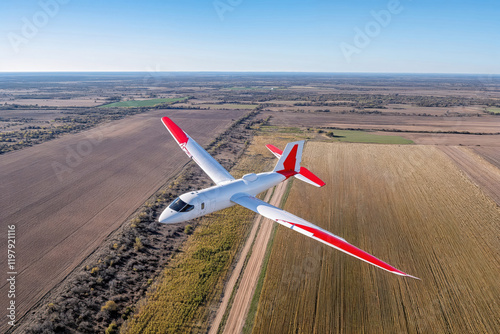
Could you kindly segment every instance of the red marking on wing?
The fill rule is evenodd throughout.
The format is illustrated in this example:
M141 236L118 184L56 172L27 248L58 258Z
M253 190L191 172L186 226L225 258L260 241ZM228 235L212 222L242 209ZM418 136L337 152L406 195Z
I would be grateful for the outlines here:
M267 144L266 147L272 152L279 155L282 155L283 151L273 145L269 144Z
M290 152L283 163L284 169L284 171L294 171L295 169L296 162L296 158L298 147L297 143L291 150Z
M317 184L321 187L327 184L318 177L307 169L301 166L299 174L303 175L305 177L313 182Z
M348 253L372 264L389 271L395 273L406 276L410 276L409 275L397 269L382 261L368 253L342 240L317 229L307 226L293 223L289 222L289 223L294 225L314 234L314 236Z
M167 117L162 117L162 121L164 124L181 147L182 148L184 149L188 141L188 138L184 131L171 120Z

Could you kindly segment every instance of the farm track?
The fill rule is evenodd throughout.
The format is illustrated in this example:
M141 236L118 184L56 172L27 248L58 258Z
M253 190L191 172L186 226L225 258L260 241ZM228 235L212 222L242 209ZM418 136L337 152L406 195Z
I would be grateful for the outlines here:
M18 319L100 245L105 238L116 229L155 191L180 169L187 162L184 154L169 136L159 120L161 116L169 115L203 146L227 128L233 118L238 118L244 112L236 111L216 111L212 112L157 110L97 127L92 130L65 136L33 147L3 155L0 162L1 206L0 219L3 229L7 230L6 225L16 225L16 268L18 273L16 285L16 315ZM0 294L7 295L7 286L4 271ZM54 168L54 162L65 168L59 179ZM5 316L0 323L0 330L4 331L7 321ZM6 256L0 259L0 267L6 268ZM1 236L2 245L6 240L5 232ZM0 306L7 307L5 297Z
M216 334L223 317L226 312L228 304L234 288L241 273L242 272L246 257L251 249L261 222L261 216L256 216L249 236L243 248L233 271L231 275L224 288L223 297L219 306L217 312L209 330L209 334ZM268 191L264 200L264 201L268 202L270 198L272 192Z
M500 169L491 164L480 157L467 148L452 146L440 146L439 148L449 156L457 165L460 169L464 171L471 180L476 184L500 206Z
M223 333L240 333L245 323L246 317L260 273L263 260L272 230L274 222L259 215L257 218L254 226L260 226L255 237L256 238L248 238L245 248L251 248L252 252L242 274L229 314ZM217 333L220 322L226 310L228 300L232 293L236 282L241 273L241 270L247 256L242 254L239 259L236 268L239 267L239 271L235 270L232 275L231 280L234 284L227 284L224 293L225 297L217 313L216 319L209 333ZM287 185L287 181L277 185L269 203L278 207ZM264 200L268 201L269 197Z
M496 333L500 327L498 316L500 314L498 277L500 273L500 211L497 205L469 180L444 153L434 146L401 146L309 143L305 149L304 165L314 166L314 170L328 185L318 190L300 182L294 183L288 198L285 209L323 227L402 270L422 279L416 280L392 275L280 226L275 237L252 333Z

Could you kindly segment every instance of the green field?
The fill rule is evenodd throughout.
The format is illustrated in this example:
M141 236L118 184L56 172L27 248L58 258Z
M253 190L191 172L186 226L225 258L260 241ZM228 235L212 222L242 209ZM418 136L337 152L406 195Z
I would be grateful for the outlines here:
M500 108L498 107L490 107L492 108L488 108L487 111L491 113L498 114L500 114Z
M320 134L324 135L323 138L316 138L321 140L325 138L325 137L332 141L348 142L355 143L366 143L389 144L413 144L413 141L400 136L377 134L372 132L355 130L320 129L322 130L316 130ZM260 127L260 130L264 132L278 133L297 134L309 135L315 130L311 128L307 130L296 127L282 127L265 125Z
M155 106L160 104L178 102L183 101L187 99L187 97L182 97L184 98L162 98L143 100L137 100L123 101L107 104L99 107L102 107L100 108L117 107L126 107L130 108L141 107L146 107Z
M242 104L230 103L227 103L223 104L202 104L196 105L202 108L219 109L254 109L258 107L258 105L256 104Z

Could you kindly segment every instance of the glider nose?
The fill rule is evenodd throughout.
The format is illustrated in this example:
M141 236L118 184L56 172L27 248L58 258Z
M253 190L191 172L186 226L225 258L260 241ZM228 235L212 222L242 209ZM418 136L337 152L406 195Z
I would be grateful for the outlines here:
M165 224L170 224L178 222L176 218L177 218L178 213L173 210L169 208L166 208L162 213L159 218L159 222Z

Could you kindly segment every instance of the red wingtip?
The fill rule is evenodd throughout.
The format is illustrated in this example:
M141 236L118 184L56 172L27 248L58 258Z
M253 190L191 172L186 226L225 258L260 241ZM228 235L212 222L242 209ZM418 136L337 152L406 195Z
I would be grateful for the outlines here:
M266 147L272 152L279 155L282 155L283 151L273 145L269 144L267 144Z
M326 183L314 174L304 167L301 167L300 170L299 174L305 177L316 184L320 187L322 187L327 184Z
M187 143L188 139L188 138L185 132L176 124L169 118L167 117L162 117L162 121L163 123L169 131L179 144L183 144Z

